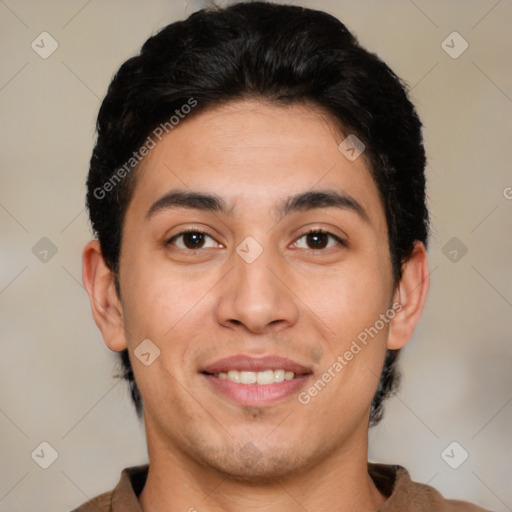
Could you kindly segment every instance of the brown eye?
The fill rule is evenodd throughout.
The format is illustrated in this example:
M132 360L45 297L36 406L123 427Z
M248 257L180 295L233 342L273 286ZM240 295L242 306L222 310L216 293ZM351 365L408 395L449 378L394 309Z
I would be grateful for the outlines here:
M204 248L205 242L208 238L215 242L211 236L205 233L200 231L191 230L189 231L182 232L169 239L168 244L176 245L178 248L186 250L196 250ZM174 243L179 240L182 243Z
M331 233L321 230L311 230L300 237L295 244L296 246L301 245L297 242L304 239L306 247L298 247L303 248L315 250L319 250L328 249L337 245L345 246L346 245L342 239ZM334 242L329 245L329 240L330 239Z

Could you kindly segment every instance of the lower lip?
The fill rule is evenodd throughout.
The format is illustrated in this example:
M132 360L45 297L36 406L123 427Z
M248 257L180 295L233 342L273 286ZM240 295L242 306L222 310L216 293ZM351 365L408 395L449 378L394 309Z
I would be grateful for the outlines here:
M242 405L255 407L266 405L271 405L298 393L311 375L305 375L297 377L293 379L271 384L264 385L252 384L242 384L231 381L227 379L221 379L212 375L202 374L215 390L230 399Z

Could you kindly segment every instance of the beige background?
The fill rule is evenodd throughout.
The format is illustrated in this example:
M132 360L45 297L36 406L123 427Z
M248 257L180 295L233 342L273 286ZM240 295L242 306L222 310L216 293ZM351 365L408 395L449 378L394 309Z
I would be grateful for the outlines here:
M103 343L90 315L87 297L81 285L81 249L90 236L84 203L86 173L93 143L95 115L114 71L155 31L197 9L202 2L164 1L46 1L0 0L0 47L1 169L0 208L1 242L0 298L1 324L0 391L0 510L12 512L35 510L46 512L65 511L116 485L122 468L147 461L143 429L137 422L125 385L112 377L118 361ZM400 394L387 404L385 421L371 432L370 460L405 465L415 480L432 484L448 497L463 498L497 511L512 510L512 320L512 184L512 71L512 0L296 1L302 5L324 9L340 18L365 46L377 52L412 88L412 97L423 120L428 154L428 189L433 226L430 254L432 287L424 316L402 359L404 379ZM35 463L30 454L45 440L58 451L58 459L45 471ZM440 454L454 440L469 452L469 458L456 470L449 467ZM42 31L48 31L60 46L48 59L42 59L30 46ZM458 59L450 58L440 43L455 30L470 44ZM59 251L44 264L32 252L32 247L43 237L49 238ZM453 263L441 250L455 236L469 249L459 261Z

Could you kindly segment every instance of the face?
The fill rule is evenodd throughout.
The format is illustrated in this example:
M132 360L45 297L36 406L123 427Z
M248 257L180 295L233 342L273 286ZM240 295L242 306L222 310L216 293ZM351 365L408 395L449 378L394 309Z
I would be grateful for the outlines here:
M326 117L306 106L283 107L246 99L207 111L182 122L159 142L144 161L124 220L120 261L120 306L125 335L137 383L143 398L149 448L173 454L174 460L187 461L244 479L274 479L349 452L366 440L369 408L379 380L389 331L388 319L394 296L385 213L363 155L352 162L337 147L344 138ZM132 355L144 339L160 350L159 356L147 367ZM198 194L214 197L200 199Z

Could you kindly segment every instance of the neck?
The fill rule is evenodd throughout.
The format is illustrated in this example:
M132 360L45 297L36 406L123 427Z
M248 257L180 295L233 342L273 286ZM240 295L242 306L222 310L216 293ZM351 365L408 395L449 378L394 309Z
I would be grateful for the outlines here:
M360 512L377 511L387 499L376 487L368 473L367 464L367 433L356 443L352 443L350 449L342 448L327 458L313 463L301 473L264 483L243 482L197 462L179 451L173 452L156 442L148 443L150 466L145 486L139 498L139 502L144 512L195 512L238 512L242 510L249 512L296 512L306 510L310 512Z

